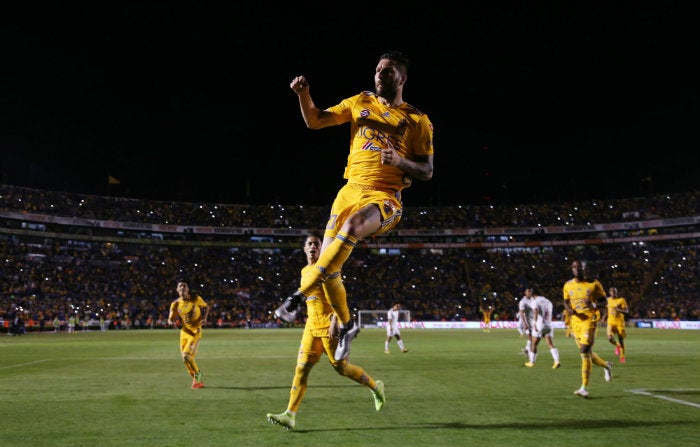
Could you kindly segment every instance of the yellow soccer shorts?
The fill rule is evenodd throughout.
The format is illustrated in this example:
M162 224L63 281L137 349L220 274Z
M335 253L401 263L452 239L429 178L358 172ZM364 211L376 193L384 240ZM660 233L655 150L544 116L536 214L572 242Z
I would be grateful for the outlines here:
M301 342L298 354L297 363L305 365L314 365L318 363L323 353L326 353L332 366L335 367L341 362L334 361L334 354L337 344L337 339L333 340L328 336L328 328L313 330L305 329L303 333Z
M181 353L190 355L192 357L196 355L197 350L199 343L201 339L201 329L197 333L193 333L190 331L180 330L180 347Z
M626 336L626 331L624 322L620 323L609 323L607 326L607 333L608 337L612 336L613 335L618 335L623 338L627 337Z
M377 205L381 213L382 219L382 226L374 235L386 233L392 230L400 221L403 209L401 201L401 192L392 190L373 188L347 182L339 191L331 207L331 214L323 237L334 238L347 218L357 211L371 204Z
M572 334L579 345L587 345L592 346L595 340L595 336L597 329L597 319L593 317L590 317L583 319L575 315L571 317L570 324Z

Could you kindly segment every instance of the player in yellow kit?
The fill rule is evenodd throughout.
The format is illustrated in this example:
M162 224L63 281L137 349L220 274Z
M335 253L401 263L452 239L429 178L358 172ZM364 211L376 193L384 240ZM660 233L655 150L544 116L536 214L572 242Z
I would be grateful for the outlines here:
M589 396L588 387L593 363L604 368L604 377L609 383L612 379L612 363L605 361L592 351L594 343L600 313L598 309L599 304L606 296L603 286L597 279L591 279L586 276L585 263L578 260L573 260L571 267L574 277L566 282L563 288L563 297L565 308L565 312L569 315L571 332L579 349L581 360L581 368L582 386L573 393L585 398Z
M609 342L615 346L615 355L619 357L620 363L626 363L626 354L625 342L626 334L625 317L629 310L626 299L618 296L618 290L614 287L610 287L606 305L607 315L607 337ZM617 336L617 342L615 339Z
M321 284L340 323L339 342L333 357L337 360L345 359L350 351L350 344L358 331L347 304L347 295L339 273L358 241L367 237L388 232L398 224L403 212L402 190L410 186L413 180L429 181L433 174L433 127L427 115L403 100L403 91L407 78L409 59L402 53L393 51L381 55L375 70L374 79L376 92L364 91L324 110L318 108L313 102L308 81L304 76L296 76L290 83L291 89L297 94L303 118L308 128L317 129L350 123L350 149L344 174L347 183L340 189L332 205L320 255L315 269L303 278L298 290L286 299L275 311L275 316L286 321L292 321L301 302Z
M183 280L178 280L176 289L179 297L171 303L168 319L168 325L175 325L178 318L180 319L180 346L181 356L186 368L192 379L191 389L204 388L203 375L198 366L195 359L202 336L202 327L206 324L209 312L209 308L206 302L197 294L191 294L188 283Z
M488 304L482 304L479 309L482 314L482 321L481 326L484 332L490 332L491 324L491 316L494 310L492 305Z
M296 367L287 408L285 412L278 414L268 413L267 418L270 422L281 425L289 430L294 428L296 423L296 415L307 388L309 375L313 366L317 364L325 351L330 363L339 374L369 388L372 392L376 410L381 411L385 403L384 384L380 381L376 381L359 366L349 363L348 359L335 360L333 356L338 340L334 313L324 294L322 287L317 287L306 300L307 318L298 354ZM304 245L304 251L307 257L307 264L302 270L302 278L313 270L319 256L321 244L321 240L318 236L311 234L306 237Z

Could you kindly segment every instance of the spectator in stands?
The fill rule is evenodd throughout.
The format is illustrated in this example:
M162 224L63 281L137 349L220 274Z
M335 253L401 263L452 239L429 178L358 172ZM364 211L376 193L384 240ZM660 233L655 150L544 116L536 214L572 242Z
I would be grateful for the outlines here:
M20 336L26 333L25 323L20 312L15 312L14 317L13 315L11 326L9 332L10 334Z
M178 298L171 303L168 319L168 325L175 325L178 319L180 320L180 346L181 356L186 368L192 379L191 389L204 388L203 375L195 359L202 336L202 327L206 325L209 312L209 307L200 295L190 291L188 283L181 278L177 283Z
M317 286L306 299L307 317L298 354L296 367L287 408L285 412L279 414L267 413L268 421L282 426L288 429L294 429L296 422L296 415L306 391L311 370L319 361L323 353L327 355L330 363L339 374L369 388L372 392L376 410L381 411L384 405L385 399L383 382L374 380L362 367L349 363L347 358L336 360L333 355L338 341L336 318L330 304L326 299L323 287ZM321 240L316 234L311 234L306 237L303 248L308 264L301 270L301 277L311 274L319 257L321 245Z
M604 369L604 377L607 382L612 381L612 363L604 360L592 350L594 344L599 314L598 306L602 300L607 297L602 285L597 279L589 278L586 273L586 264L579 260L574 260L570 266L574 276L563 285L563 298L566 310L570 317L571 330L581 356L581 373L582 383L580 388L573 393L586 399L589 395L588 387L593 363L600 366Z
M433 174L433 128L428 116L403 101L403 91L407 78L409 59L401 52L387 52L379 57L374 77L377 93L363 92L325 110L319 109L312 100L307 79L303 76L296 76L289 85L298 96L301 112L308 128L319 129L351 122L351 135L350 153L344 176L348 180L338 193L332 205L320 257L313 273L303 280L300 287L281 308L277 315L284 318L286 311L294 310L321 282L340 324L339 342L335 354L336 361L346 358L350 351L350 343L359 330L349 310L346 293L340 272L358 241L369 236L387 233L395 227L401 218L403 207L400 191L410 186L413 179L429 181Z
M625 317L630 312L625 298L618 296L618 291L616 287L610 287L606 305L607 317L606 332L608 340L611 344L615 346L615 355L619 357L620 363L626 363L626 350L625 346L626 330Z

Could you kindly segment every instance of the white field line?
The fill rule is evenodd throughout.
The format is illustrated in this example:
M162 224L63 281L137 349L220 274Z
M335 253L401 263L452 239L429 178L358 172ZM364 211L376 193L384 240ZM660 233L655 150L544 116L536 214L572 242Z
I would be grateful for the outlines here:
M41 363L48 361L49 360L39 360L37 361L30 362L24 363L11 365L7 365L0 367L0 369L8 369L21 367L28 366Z
M679 399L673 398L659 393L668 392L695 392L699 390L695 389L679 389L657 390L631 389L627 391L635 394L649 396L665 400L672 402L690 406L697 408L700 408L700 404L686 401Z

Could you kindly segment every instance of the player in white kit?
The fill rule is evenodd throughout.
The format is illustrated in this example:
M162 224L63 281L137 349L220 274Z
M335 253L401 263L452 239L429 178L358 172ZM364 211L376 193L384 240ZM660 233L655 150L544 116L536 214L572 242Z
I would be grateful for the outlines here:
M387 337L384 344L386 354L390 354L389 346L392 338L396 338L398 346L404 354L409 351L404 345L400 332L399 325L399 311L401 307L398 303L392 306L387 312L387 322L386 327Z
M534 312L533 318L535 326L531 334L531 347L529 355L529 360L524 366L533 367L537 358L538 345L541 339L544 338L548 346L554 362L552 368L555 369L560 368L559 353L553 342L553 328L552 324L553 306L552 302L545 297L537 295L532 302Z
M526 346L522 350L524 355L529 358L529 355L531 347L531 335L535 328L534 311L532 304L534 299L533 290L530 286L525 287L525 293L519 302L518 319L517 329L521 337L526 337Z

